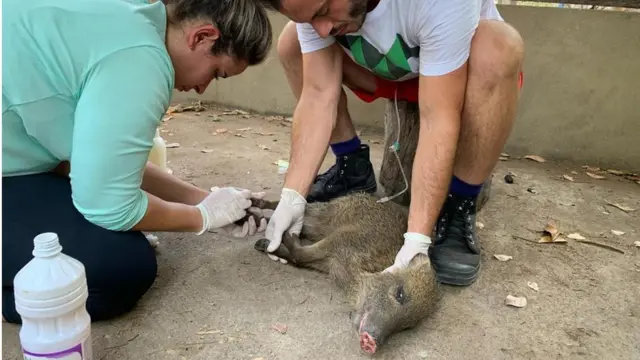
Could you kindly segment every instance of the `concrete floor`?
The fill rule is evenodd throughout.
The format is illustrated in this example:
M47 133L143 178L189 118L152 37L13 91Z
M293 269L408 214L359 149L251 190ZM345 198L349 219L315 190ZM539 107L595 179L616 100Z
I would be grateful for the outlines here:
M606 173L606 179L596 180L586 175L582 164L539 163L513 156L497 164L491 199L478 219L485 227L478 232L483 249L483 271L477 282L468 288L447 288L442 307L436 315L415 329L394 336L376 356L380 359L640 359L640 249L633 244L640 239L640 184ZM94 360L155 359L368 359L359 349L358 339L348 320L348 308L342 297L323 275L274 262L252 248L257 237L241 240L218 234L203 235L159 233L159 273L156 283L134 311L118 320L93 324ZM267 190L270 198L278 197L283 177L273 162L288 158L290 126L286 121L254 115L222 115L227 109L214 108L200 113L188 112L176 114L162 125L165 141L181 145L168 151L173 173L202 187L228 185ZM605 248L570 240L565 244L538 244L539 232L553 219L564 236L577 231L589 240L622 249L624 254ZM3 359L19 359L18 326L3 324ZM381 135L364 128L361 137L371 144L374 163L378 167L383 153ZM508 294L527 297L528 303L524 309L505 306L505 299ZM606 204L615 202L638 210L628 213ZM270 328L275 324L287 324L288 330L283 334ZM509 262L498 262L493 254L513 255ZM512 185L502 179L510 171L516 174ZM527 286L528 281L538 283L538 293ZM330 165L334 157L329 153L323 169ZM562 178L566 174L574 177L574 183ZM611 230L624 231L625 235L614 235Z

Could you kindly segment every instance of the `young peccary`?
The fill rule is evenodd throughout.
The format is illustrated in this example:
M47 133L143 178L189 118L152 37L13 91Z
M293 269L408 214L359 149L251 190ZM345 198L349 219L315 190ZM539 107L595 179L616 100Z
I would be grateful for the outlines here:
M381 272L394 263L395 257L403 244L403 235L406 231L408 215L406 208L393 202L377 203L375 196L359 193L345 196L326 203L311 203L306 206L304 221L300 237L283 234L282 245L273 253L294 265L313 269L328 274L338 287L343 290L354 309L353 324L359 334L361 349L372 355L393 333L414 327L434 311L440 297L440 290L428 257L421 254L415 257L406 269L395 273ZM266 209L275 209L278 203L256 199L254 206ZM256 250L265 252L270 240L262 238L254 244ZM309 245L302 245L300 239L308 240Z

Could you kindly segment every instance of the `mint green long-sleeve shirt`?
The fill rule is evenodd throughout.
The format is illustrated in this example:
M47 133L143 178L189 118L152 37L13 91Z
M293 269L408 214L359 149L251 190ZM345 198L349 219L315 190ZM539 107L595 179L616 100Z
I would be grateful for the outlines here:
M49 171L66 159L71 163L70 179L73 204L88 221L111 230L128 230L141 220L147 210L148 200L141 187L143 173L156 129L169 104L174 84L174 70L165 46L166 16L165 8L161 1L151 4L140 1L106 0L3 0L2 43L2 157L3 177L42 173Z

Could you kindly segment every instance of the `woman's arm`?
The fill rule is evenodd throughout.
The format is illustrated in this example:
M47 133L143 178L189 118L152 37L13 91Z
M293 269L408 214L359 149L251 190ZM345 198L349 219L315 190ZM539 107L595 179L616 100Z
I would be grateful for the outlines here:
M178 178L168 173L153 163L148 162L146 166L142 182L142 189L166 201L192 205L196 205L206 198L209 192Z
M82 91L76 108L70 172L73 202L80 213L92 223L111 230L176 231L197 231L201 229L202 218L198 209L190 204L181 204L164 200L143 190L143 177L152 180L144 187L154 192L159 186L152 169L151 176L145 176L145 171L156 128L169 103L173 86L173 72L170 61L162 51L149 46L126 49L109 55L94 66L84 82ZM166 191L159 196L168 196Z

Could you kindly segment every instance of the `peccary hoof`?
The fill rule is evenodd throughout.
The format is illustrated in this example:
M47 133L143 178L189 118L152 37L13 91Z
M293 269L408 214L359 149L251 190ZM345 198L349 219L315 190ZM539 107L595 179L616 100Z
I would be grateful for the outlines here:
M254 249L261 252L266 252L267 250L267 248L270 243L270 241L269 240L265 238L260 238L262 239L257 240L254 245Z

